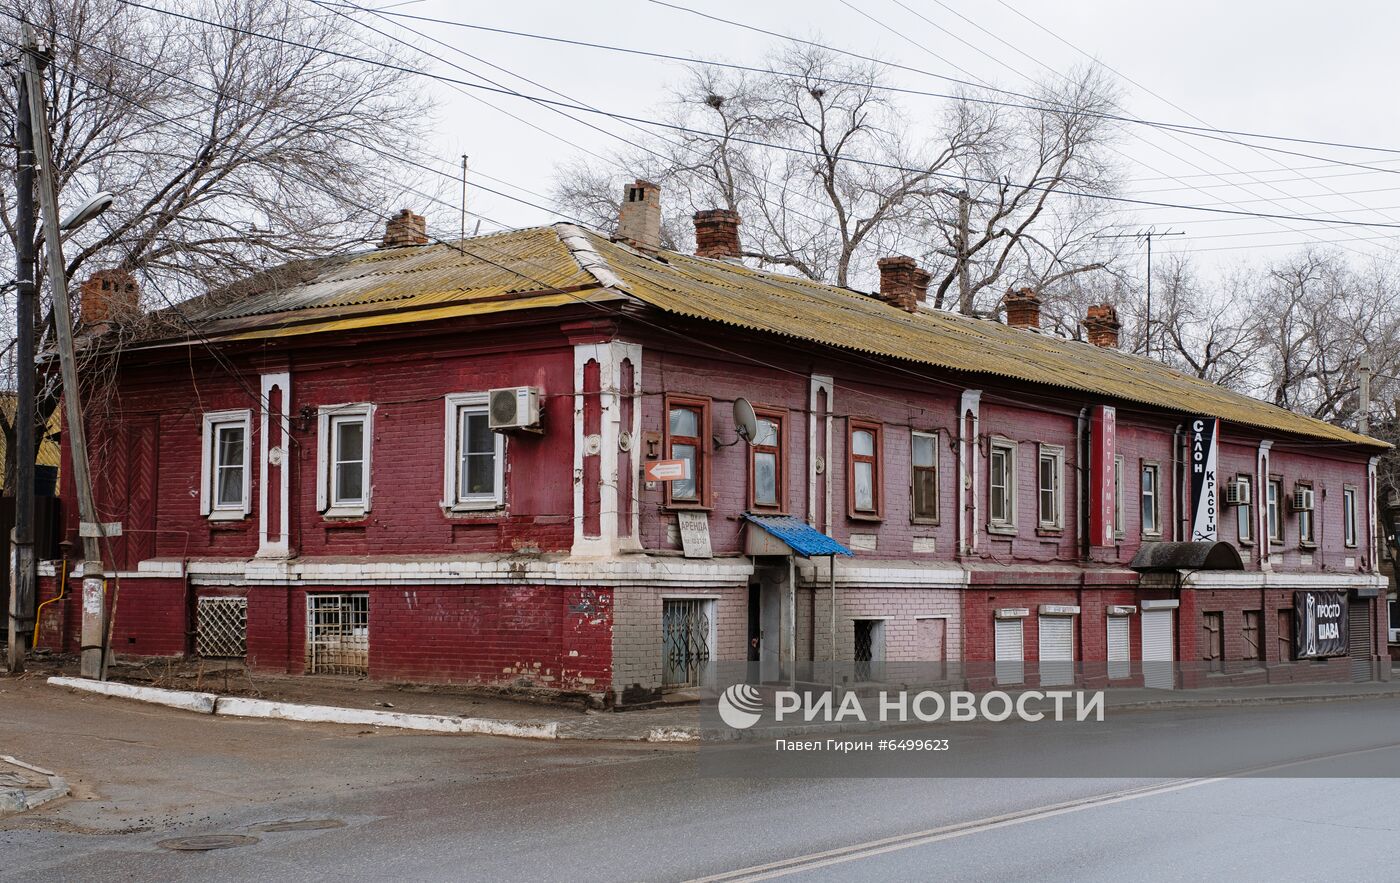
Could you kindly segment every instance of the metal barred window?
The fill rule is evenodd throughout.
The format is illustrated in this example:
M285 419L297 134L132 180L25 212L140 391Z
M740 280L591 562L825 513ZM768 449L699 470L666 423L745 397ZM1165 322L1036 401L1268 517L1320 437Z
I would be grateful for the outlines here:
M247 633L247 597L200 597L196 603L196 651L199 656L207 658L242 658L246 656Z
M369 606L367 593L345 593L325 594L307 594L307 614L306 671L311 674L368 675L368 658Z
M712 613L713 602L705 599L667 599L663 604L663 685L668 686L697 686L702 683L712 657L711 638L713 618Z

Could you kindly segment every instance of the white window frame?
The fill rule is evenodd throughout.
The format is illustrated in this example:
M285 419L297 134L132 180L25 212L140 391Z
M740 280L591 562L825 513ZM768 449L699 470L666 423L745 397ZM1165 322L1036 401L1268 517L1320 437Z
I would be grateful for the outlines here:
M213 520L239 520L245 518L251 513L252 431L251 409L214 411L203 414L202 427L201 488L200 495L201 514ZM230 506L217 506L213 483L217 471L215 467L217 428L229 424L241 425L245 435L242 505Z
M1038 524L1041 528L1051 530L1062 530L1064 522L1064 486L1065 450L1063 446L1041 443L1039 447L1036 475ZM1045 489L1042 484L1042 466L1047 459L1052 460L1054 465L1053 476L1054 485L1051 489L1052 499L1052 510L1048 518L1043 506Z
M941 484L942 476L941 453L941 433L937 430L927 431L915 430L911 432L910 461L910 515L912 523L927 524L939 524L941 520ZM935 511L933 516L921 516L916 513L914 502L914 441L918 437L932 440L934 481L935 487Z
M1357 548L1359 535L1357 511L1358 488L1352 485L1344 485L1342 496L1343 524L1343 531L1344 547L1349 548Z
M988 455L988 530L993 533L1014 534L1017 528L1017 498L1018 494L1017 451L1017 443L1009 439L996 437L991 439ZM994 453L999 451L1004 453L1007 466L1007 476L1004 488L1007 495L1005 519L999 520L993 517L992 495L996 492L996 486L993 481L994 473L993 465Z
M460 495L460 465L459 446L462 440L461 419L463 409L488 413L490 393L484 392L451 394L445 396L444 427L444 478L442 508L453 512L492 510L499 509L505 506L505 438L503 433L493 432L495 440L495 491L489 494Z
M372 476L373 429L374 404L361 402L319 406L318 412L317 508L326 518L362 517L370 511L373 487ZM363 481L364 487L364 499L350 504L337 504L333 497L332 484L334 480L332 458L334 441L332 437L333 424L343 418L361 418L364 423Z
M1255 509L1255 484L1251 475L1239 474L1233 479L1237 483L1242 483L1248 487L1248 492L1245 496L1245 502L1238 504L1236 514L1237 540L1240 545L1251 545L1255 542L1254 531L1257 516Z
M1271 476L1266 479L1265 492L1265 524L1268 535L1267 542L1273 545L1282 545L1285 533L1282 508L1283 484L1282 478Z
M1314 507L1309 510L1300 510L1296 513L1298 526L1299 547L1303 549L1311 549L1316 547L1317 503L1317 495L1314 484L1310 482L1295 482L1295 495L1297 490L1304 488L1314 491Z
M1161 497L1162 492L1160 464L1155 461L1145 460L1140 464L1139 475L1139 516L1147 508L1142 505L1146 500L1148 495L1142 481L1142 476L1150 469L1153 474L1153 486L1151 494L1151 510L1153 515L1154 527L1149 531L1145 525L1140 522L1140 532L1143 537L1161 537L1163 533Z

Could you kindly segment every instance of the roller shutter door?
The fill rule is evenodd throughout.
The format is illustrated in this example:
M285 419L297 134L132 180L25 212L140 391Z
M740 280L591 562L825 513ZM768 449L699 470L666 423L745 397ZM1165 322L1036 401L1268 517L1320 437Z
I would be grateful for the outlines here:
M1107 660L1108 678L1113 679L1121 679L1129 677L1131 672L1130 616L1110 616L1107 621Z
M1143 649L1143 674L1145 687L1163 689L1173 689L1175 685L1174 658L1174 611L1169 609L1144 611L1141 618Z
M1370 605L1367 601L1354 599L1349 603L1348 616L1348 640L1352 680L1358 682L1370 681L1373 677L1371 626L1370 619Z
M1073 662L1074 638L1074 616L1040 616L1039 621L1039 642L1040 680L1042 685L1057 685L1072 684L1074 680Z
M1018 684L1024 682L1024 645L1022 621L1018 619L998 619L994 625L996 682L1000 684Z

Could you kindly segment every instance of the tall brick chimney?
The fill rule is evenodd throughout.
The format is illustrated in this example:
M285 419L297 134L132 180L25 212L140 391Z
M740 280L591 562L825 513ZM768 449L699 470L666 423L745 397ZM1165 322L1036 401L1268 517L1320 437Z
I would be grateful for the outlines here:
M426 245L429 241L426 231L426 222L424 217L405 208L387 221L384 235L379 248L392 248L413 245Z
M918 304L916 292L916 280L920 271L915 260L907 256L894 256L880 259L877 263L880 273L880 288L878 297L885 302L910 312L917 312Z
M1096 346L1115 349L1119 347L1119 334L1121 326L1114 307L1110 304L1089 305L1083 324L1087 332L1089 341Z
M1032 288L1024 287L1017 290L1009 290L1004 299L1006 311L1006 324L1010 327L1040 330L1040 321L1041 299Z
M654 183L639 179L624 187L623 200L620 207L616 238L642 251L655 252L661 248L660 228L661 224L660 187Z
M122 269L98 270L79 286L79 321L89 329L100 332L107 326L129 320L140 314L139 289L134 276L130 271Z
M738 259L742 255L738 229L741 222L738 213L727 209L713 209L696 212L693 217L696 241L696 256L705 258Z

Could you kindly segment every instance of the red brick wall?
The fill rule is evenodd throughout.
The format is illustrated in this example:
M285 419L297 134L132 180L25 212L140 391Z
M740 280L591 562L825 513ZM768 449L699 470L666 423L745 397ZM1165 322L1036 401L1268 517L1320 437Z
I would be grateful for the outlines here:
M611 676L612 590L591 587L513 586L372 586L361 590L369 595L369 675L376 680L513 685L602 693ZM255 669L296 674L305 671L306 595L310 592L355 592L355 587L249 588L248 663Z
M469 350L457 339L319 348L314 355L296 355L291 363L293 428L291 433L292 547L303 555L454 554L525 550L562 551L572 544L572 350L565 342L517 336L475 341ZM128 370L118 396L89 429L101 520L122 521L140 532L142 557L249 557L257 551L258 480L256 467L259 427L253 390L259 389L259 374L249 367L239 383L211 362ZM448 517L442 510L444 412L443 395L519 385L540 386L545 433L514 435L507 440L506 511ZM327 522L316 509L317 406L362 401L378 403L373 422L371 513L361 522ZM199 513L202 415L208 411L253 409L251 516L241 521L213 523ZM137 558L126 554L128 539L115 541L116 564L134 570ZM157 447L148 453L139 444L151 436L126 427L159 427ZM69 507L67 535L76 540L77 507ZM156 487L154 512L141 493L152 482ZM64 495L72 499L71 470L64 470Z
M186 648L186 604L185 585L183 579L124 579L120 581L108 579L109 606L115 598L115 611L112 621L111 650L118 655L151 656L184 655ZM39 646L70 653L80 651L81 625L81 583L77 580L68 580L64 591L65 599L48 605L42 610ZM44 602L57 596L57 577L40 578L39 601Z

